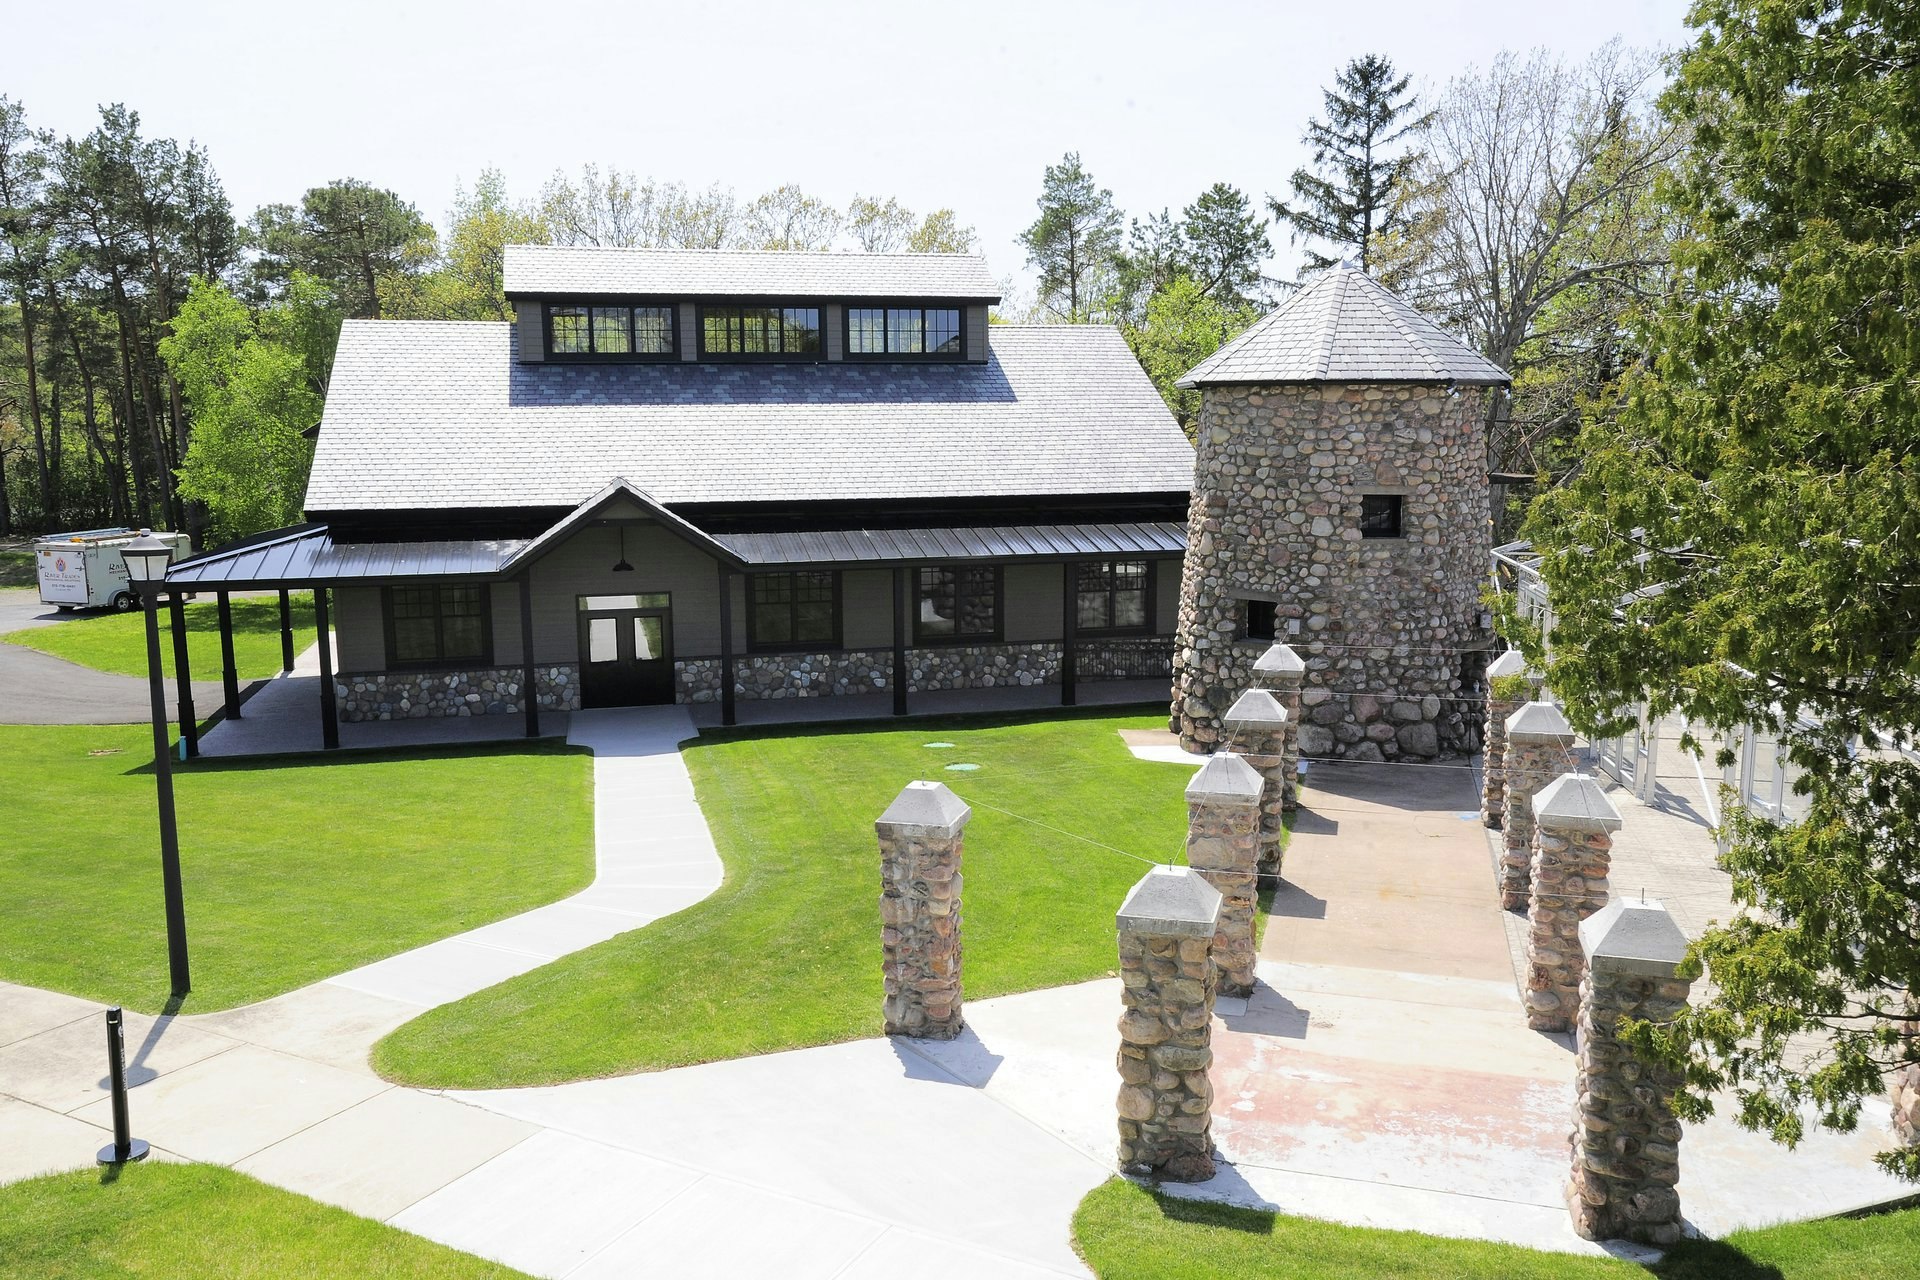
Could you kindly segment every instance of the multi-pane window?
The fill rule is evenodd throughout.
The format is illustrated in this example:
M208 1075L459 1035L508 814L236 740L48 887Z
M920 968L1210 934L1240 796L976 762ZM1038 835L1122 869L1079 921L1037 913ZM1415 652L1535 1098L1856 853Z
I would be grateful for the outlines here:
M858 356L920 356L957 358L962 354L961 314L958 308L892 308L850 307L848 311L848 354Z
M390 666L401 667L489 661L488 595L485 586L456 586L391 587L387 593Z
M1116 560L1083 561L1075 566L1076 627L1082 632L1143 630L1148 626L1150 563L1145 560Z
M1362 537L1367 539L1398 538L1402 536L1402 522L1403 500L1402 495L1363 495L1361 499L1360 521L1359 526Z
M821 351L821 325L819 307L752 306L722 307L709 306L702 309L703 351L708 354L729 355L806 357L819 355Z
M750 646L756 648L792 648L811 644L837 646L839 642L838 590L837 575L831 571L798 571L751 575L748 613Z
M609 306L583 305L552 305L547 308L550 354L557 356L668 357L674 354L674 332L673 309L669 306Z
M999 635L999 567L989 566L934 566L918 570L915 609L915 632L917 641L992 639Z

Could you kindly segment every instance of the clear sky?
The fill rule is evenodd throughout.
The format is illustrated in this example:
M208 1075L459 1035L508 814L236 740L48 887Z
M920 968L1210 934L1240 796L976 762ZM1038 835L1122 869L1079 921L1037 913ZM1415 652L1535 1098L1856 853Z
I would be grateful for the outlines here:
M842 207L856 193L893 195L918 212L947 204L975 227L996 273L1022 271L1018 232L1031 222L1043 167L1073 148L1128 215L1184 206L1213 181L1230 181L1262 204L1304 157L1297 138L1337 65L1379 51L1430 89L1501 50L1544 46L1578 58L1616 35L1632 46L1670 48L1685 41L1684 0L1376 0L1246 3L948 0L944 3L706 3L413 0L49 2L14 1L0 26L0 91L24 103L34 124L68 134L90 129L98 102L122 101L140 112L146 131L205 144L239 216L333 178L353 176L395 189L441 225L456 181L498 167L517 196L531 196L550 173L594 160L665 180L732 185L743 199L789 180Z

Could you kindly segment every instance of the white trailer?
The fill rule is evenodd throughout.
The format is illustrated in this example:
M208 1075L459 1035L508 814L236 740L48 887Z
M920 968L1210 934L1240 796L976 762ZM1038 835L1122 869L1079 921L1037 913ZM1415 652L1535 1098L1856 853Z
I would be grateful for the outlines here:
M124 611L137 607L138 600L130 587L122 548L143 535L143 531L126 528L107 528L49 535L36 540L34 547L41 601L64 611L85 608L108 608ZM171 547L170 561L178 561L192 553L188 534L161 532L154 535Z

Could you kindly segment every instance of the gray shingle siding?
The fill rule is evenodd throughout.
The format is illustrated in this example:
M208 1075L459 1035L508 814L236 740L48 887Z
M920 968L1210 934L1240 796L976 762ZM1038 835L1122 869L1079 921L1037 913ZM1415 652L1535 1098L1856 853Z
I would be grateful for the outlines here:
M1116 329L1102 326L993 326L985 364L767 363L599 364L517 362L517 326L501 323L348 321L343 328L305 505L309 511L576 505L622 475L664 503L992 497L1186 491L1192 482L1193 450Z
M1177 386L1282 383L1454 382L1472 385L1505 384L1509 375L1360 270L1342 266L1330 270L1181 378Z
M1001 291L982 256L953 254L893 254L630 249L509 244L505 252L504 289L509 296L571 295L814 296L972 299L997 301Z

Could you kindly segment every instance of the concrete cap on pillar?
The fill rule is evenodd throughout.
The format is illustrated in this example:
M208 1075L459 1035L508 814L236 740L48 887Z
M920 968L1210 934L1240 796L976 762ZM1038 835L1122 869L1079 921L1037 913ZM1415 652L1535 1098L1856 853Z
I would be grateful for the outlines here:
M1254 663L1253 671L1265 675L1303 675L1307 667L1297 652L1284 642L1276 642Z
M1524 704L1506 720L1505 726L1509 739L1530 739L1559 742L1564 745L1570 745L1574 737L1573 729L1562 711L1552 703L1544 701L1531 701Z
M1185 789L1188 802L1203 801L1256 805L1261 798L1264 782L1263 776L1243 758L1232 753L1222 752L1211 756L1195 774Z
M1211 938L1215 933L1223 897L1203 876L1187 867L1162 865L1153 867L1129 892L1116 917L1119 932Z
M1500 678L1525 675L1534 680L1542 679L1541 673L1528 667L1523 653L1517 649L1510 649L1491 662L1485 671L1488 678Z
M1287 713L1270 692L1262 689L1249 689L1241 694L1223 716L1223 722L1230 730L1243 728L1265 732L1282 729L1287 721Z
M953 834L963 827L970 817L971 808L942 783L926 781L915 781L907 784L877 821L875 826L901 830L917 830Z
M1686 954L1688 941L1659 901L1615 900L1578 925L1582 948L1590 962L1603 961L1614 972L1657 978L1671 977Z
M1563 828L1586 831L1617 831L1623 826L1623 821L1596 780L1584 774L1570 773L1559 776L1543 787L1533 799L1532 808L1536 822Z

